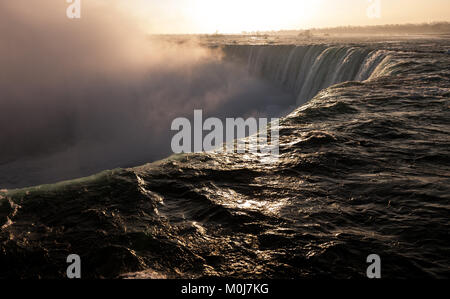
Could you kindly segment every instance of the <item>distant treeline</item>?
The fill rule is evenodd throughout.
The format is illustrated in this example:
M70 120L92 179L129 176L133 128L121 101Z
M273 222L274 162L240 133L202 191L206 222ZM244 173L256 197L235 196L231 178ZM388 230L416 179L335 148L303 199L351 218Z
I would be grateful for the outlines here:
M327 28L312 28L308 30L286 30L267 32L259 32L265 34L292 35L304 34L306 32L313 35L330 34L450 34L450 22L432 22L434 23L410 24L394 24L370 26L346 26Z
M411 33L450 33L450 22L440 22L438 23L410 24L396 24L373 26L355 26L339 27L331 28L315 29L311 29L312 33L316 32L333 34L346 33L356 33L391 34L402 33L400 34Z

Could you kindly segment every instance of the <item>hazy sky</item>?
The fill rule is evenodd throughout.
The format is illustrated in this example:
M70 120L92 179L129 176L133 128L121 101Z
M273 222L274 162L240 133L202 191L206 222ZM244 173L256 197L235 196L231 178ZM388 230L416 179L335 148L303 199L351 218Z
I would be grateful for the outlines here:
M306 0L169 0L127 0L125 6L129 7L136 15L144 18L149 31L155 33L209 33L217 31L227 33L246 31L291 29L348 25L370 25L400 23L411 23L441 21L450 21L450 0ZM380 2L381 14L379 18L370 18L367 12L368 8Z

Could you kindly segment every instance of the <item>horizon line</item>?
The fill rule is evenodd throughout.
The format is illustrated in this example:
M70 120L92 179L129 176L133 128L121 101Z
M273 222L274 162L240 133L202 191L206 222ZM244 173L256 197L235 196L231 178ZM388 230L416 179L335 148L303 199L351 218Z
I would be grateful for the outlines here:
M349 28L355 29L358 28L372 28L390 26L418 26L444 25L450 25L450 19L445 21L431 21L427 22L403 23L389 23L374 25L348 25L332 26L312 27L293 29L264 30L249 31L243 30L239 32L221 32L217 30L214 32L207 32L187 33L189 32L181 33L149 33L149 35L212 35L216 34L225 35L242 35L248 33L265 33L270 32L274 33L279 32L287 32L291 31L293 32L297 31L318 30L327 30Z

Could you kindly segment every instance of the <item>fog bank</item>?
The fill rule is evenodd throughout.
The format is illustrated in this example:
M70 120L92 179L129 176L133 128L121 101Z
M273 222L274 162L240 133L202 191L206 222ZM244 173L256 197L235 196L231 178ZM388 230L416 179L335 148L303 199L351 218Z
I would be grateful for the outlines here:
M277 89L248 76L246 68L223 61L220 51L203 48L197 45L195 39L188 43L178 44L150 39L146 34L139 20L131 18L113 2L107 4L103 1L83 1L82 19L72 21L66 17L66 1L43 0L33 4L25 0L17 0L0 3L0 103L0 187L14 187L48 183L91 174L104 169L132 166L162 158L170 154L170 124L175 117L192 115L193 109L204 109L205 116L232 117L278 114L292 103L293 98Z

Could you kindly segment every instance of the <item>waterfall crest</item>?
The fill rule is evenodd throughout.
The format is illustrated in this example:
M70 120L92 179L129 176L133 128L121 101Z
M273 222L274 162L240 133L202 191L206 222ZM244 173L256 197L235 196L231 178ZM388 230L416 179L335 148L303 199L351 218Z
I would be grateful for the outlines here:
M376 50L360 47L319 45L289 46L282 45L274 46L245 45L237 46L231 45L223 47L224 52L227 58L237 59L246 62L250 74L258 76L277 83L293 92L297 98L297 104L301 105L311 99L321 90L335 84L350 81L363 81L388 74L387 68L390 57L386 51Z

